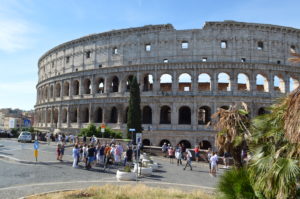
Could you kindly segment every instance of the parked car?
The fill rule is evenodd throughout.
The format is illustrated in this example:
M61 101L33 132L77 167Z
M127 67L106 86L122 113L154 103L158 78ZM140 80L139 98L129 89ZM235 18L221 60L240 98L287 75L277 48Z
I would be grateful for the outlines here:
M18 138L18 142L31 142L32 141L32 137L31 133L26 131L22 131L19 136Z

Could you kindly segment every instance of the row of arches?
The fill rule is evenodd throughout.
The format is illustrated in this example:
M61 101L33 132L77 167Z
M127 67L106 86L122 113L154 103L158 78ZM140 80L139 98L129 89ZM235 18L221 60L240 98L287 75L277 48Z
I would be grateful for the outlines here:
M229 74L224 72L222 72L217 74L216 86L213 89L213 79L211 75L207 73L203 73L199 74L196 81L193 81L192 76L188 73L183 73L178 76L178 80L174 82L172 75L167 73L163 74L159 77L159 90L165 92L172 91L172 88L175 84L178 88L176 90L186 92L193 91L193 84L197 84L195 88L198 91L211 91L215 89L219 91L232 91L232 84L236 84L236 91L247 91L254 90L262 92L270 92L270 82L265 74L257 74L255 78L255 88L251 88L251 82L249 76L245 73L239 73L234 81ZM94 79L93 81L87 77L82 80L75 79L71 81L65 81L62 83L58 82L53 85L48 86L44 86L38 89L38 99L43 100L50 98L75 95L111 92L119 92L123 91L128 92L130 89L130 83L134 75L130 75L122 81L120 81L118 76L113 76L105 78L99 77ZM289 83L290 91L298 87L300 82L296 78L292 77L289 78L289 82L286 82L282 75L273 75L273 84L274 91L282 93L288 92L285 85ZM155 82L152 74L148 73L143 76L143 77L140 83L142 91L153 91Z
M121 121L123 123L127 123L127 118L128 108L126 108L124 112L115 106L111 107L104 116L104 111L102 107L96 107L90 110L88 106L79 107L73 106L67 108L61 108L60 115L57 108L51 109L50 108L46 110L46 117L43 113L43 110L37 111L37 123L58 123L60 117L61 123L70 123L118 123ZM178 108L178 119L177 124L182 125L192 125L192 109L188 106L182 106ZM197 120L196 124L200 125L204 125L208 124L211 120L211 108L208 106L202 106L197 109L196 121ZM159 124L172 124L172 120L173 114L170 106L165 105L160 107L159 114ZM142 116L141 114L143 124L153 124L153 112L151 107L147 105L142 108ZM264 107L258 109L257 115L265 114L267 112ZM220 108L226 109L230 108L227 106L223 106ZM123 114L118 113L120 110ZM123 117L122 119L119 117Z

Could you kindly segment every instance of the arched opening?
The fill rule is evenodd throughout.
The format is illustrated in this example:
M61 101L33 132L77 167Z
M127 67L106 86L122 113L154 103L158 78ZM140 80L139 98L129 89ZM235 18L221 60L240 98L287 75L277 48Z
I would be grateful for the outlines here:
M84 123L89 123L89 108L87 107L83 107L81 111L81 115L80 113L81 118L81 122Z
M191 148L191 143L189 141L185 140L181 140L179 143L182 147L182 145L186 148Z
M266 77L260 74L259 73L256 77L256 87L257 91L264 92L269 92L269 85L268 81Z
M117 123L118 119L118 115L117 108L116 107L112 107L110 117L110 123Z
M172 89L172 76L168 74L163 74L160 78L160 91L171 91Z
M129 109L128 106L125 110L124 119L124 123L126 123L127 125L128 115L128 111Z
M171 108L168 106L163 106L162 108L161 106L160 117L160 124L171 124Z
M274 91L280 92L281 93L285 93L285 83L282 77L280 76L275 75L274 78Z
M53 98L54 96L54 88L52 84L50 87L50 98Z
M143 143L144 146L150 146L150 140L148 139L143 139L142 143Z
M198 124L200 125L204 125L208 123L209 121L210 123L211 117L211 111L210 107L206 106L203 106L199 108L198 111Z
M198 78L198 90L201 91L210 91L211 89L211 79L209 75L205 73L203 73L199 75Z
M126 92L129 92L130 91L130 87L133 77L133 75L129 75L126 82Z
M237 85L238 83L238 88L236 88L240 91L250 91L250 84L249 79L247 75L243 73L239 73L238 76L238 80Z
M202 140L199 144L201 150L202 149L207 150L208 148L212 148L211 143L210 142L206 140Z
M189 107L185 106L181 107L180 106L179 113L179 118L178 123L181 124L191 124L191 111Z
M184 73L180 75L178 81L179 83L178 87L179 85L179 91L191 91L192 85L192 81L191 77L188 73Z
M71 123L77 123L77 119L78 111L76 107L72 107L70 111L70 119Z
M68 113L66 108L65 107L62 111L62 123L66 123L67 121L67 115Z
M91 83L90 79L85 79L84 82L84 94L91 94Z
M63 91L63 95L65 96L69 96L69 82L64 82Z
M162 140L161 140L159 145L162 146L164 145L165 142L168 146L169 143L171 146L171 142L169 140L165 139L164 139Z
M142 114L142 123L145 124L152 124L152 110L149 106L145 106L143 109Z
M55 87L55 97L60 97L61 90L61 86L58 82Z
M118 77L114 76L112 79L112 83L111 85L112 87L111 86L112 92L119 92L119 81Z
M230 77L229 75L223 72L221 73L219 73L218 76L218 90L221 91L229 91L231 90Z
M98 80L97 78L96 85L96 93L104 93L104 79L100 78Z
M45 99L48 99L48 95L49 97L48 92L48 85L45 89Z
M96 108L94 115L94 122L97 123L102 123L103 121L103 112L101 107L97 107L99 108Z
M267 111L265 107L260 107L258 110L258 115L262 115L267 114L269 113L268 109Z
M224 109L225 110L229 110L229 106L225 105L220 107L220 108Z
M53 123L57 124L58 122L58 110L56 109L54 109L53 114Z
M51 110L49 108L47 111L47 119L46 123L51 123Z
M290 92L291 92L299 86L299 81L295 78L291 77L289 78L290 88Z
M144 83L143 86L143 91L152 91L153 89L153 76L151 74L147 74L144 76L143 83Z
M79 95L79 81L78 80L74 80L73 83L73 95Z

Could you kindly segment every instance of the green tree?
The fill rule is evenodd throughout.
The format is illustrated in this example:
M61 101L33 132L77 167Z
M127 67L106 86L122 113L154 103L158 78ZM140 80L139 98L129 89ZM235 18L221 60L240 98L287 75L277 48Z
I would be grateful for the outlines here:
M94 124L90 124L86 127L88 128L83 128L80 130L80 134L78 135L90 137L94 135L97 136L98 136L98 132L96 126Z
M142 130L141 119L141 115L140 100L141 102L140 95L140 91L138 83L136 77L133 77L132 81L130 83L130 94L128 111L127 127L127 137L130 138L132 137L131 133L129 130L130 128L134 128L135 130L135 132L133 136L134 141L135 139L135 133L137 133L141 133L143 129Z

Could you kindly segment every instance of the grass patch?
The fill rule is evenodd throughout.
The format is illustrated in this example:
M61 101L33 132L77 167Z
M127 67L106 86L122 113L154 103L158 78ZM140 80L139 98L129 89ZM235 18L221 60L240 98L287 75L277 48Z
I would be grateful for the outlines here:
M46 199L180 199L215 199L214 194L210 193L206 193L200 190L189 192L173 189L167 189L150 187L142 184L140 185L127 185L119 186L108 184L103 186L96 186L85 189L73 191L60 192L41 195L34 196L30 197L26 197L26 199L37 199L41 198Z

